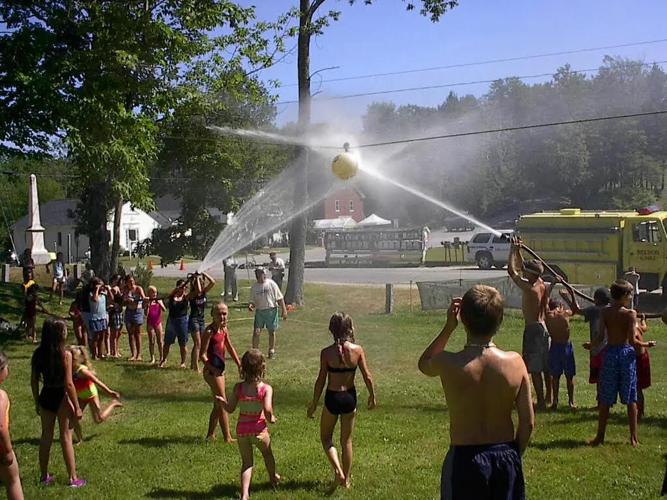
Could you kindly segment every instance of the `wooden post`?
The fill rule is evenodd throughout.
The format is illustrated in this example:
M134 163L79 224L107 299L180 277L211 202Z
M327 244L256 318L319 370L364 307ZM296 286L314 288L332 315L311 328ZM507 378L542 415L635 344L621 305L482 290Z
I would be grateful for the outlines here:
M393 284L386 284L386 290L385 313L390 315L393 311L394 298L393 289Z
M2 266L2 270L0 282L7 283L9 283L10 279L10 265L8 264L3 264Z

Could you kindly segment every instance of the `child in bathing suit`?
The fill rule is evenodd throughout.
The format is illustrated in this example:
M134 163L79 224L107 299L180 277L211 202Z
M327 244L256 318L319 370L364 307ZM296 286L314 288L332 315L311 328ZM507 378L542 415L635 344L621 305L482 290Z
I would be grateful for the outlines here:
M641 315L636 325L635 342L634 346L637 360L637 398L638 420L644 416L644 396L643 391L651 386L651 380L650 361L648 349L656 346L656 341L644 341L644 335L648 330L645 315Z
M7 394L4 390L0 390L0 480L5 486L8 500L23 500L23 495L19 472L19 468L13 448L9 431L10 418L9 417L10 401ZM8 359L4 352L0 352L0 384L4 382L8 375Z
M78 346L70 346L68 350L72 353L73 362L72 367L73 372L72 377L74 385L76 389L78 402L82 412L89 403L94 420L97 424L104 422L116 407L123 407L122 403L119 401L120 395L119 393L110 389L99 379L91 368L85 348ZM101 408L97 386L98 386L108 395L114 399L103 411ZM81 444L83 439L79 420L73 420L72 425L77 438L77 444Z
M239 451L242 459L241 476L241 500L247 500L249 496L249 488L252 477L253 465L253 444L259 449L263 456L272 486L276 486L280 480L280 476L276 472L275 460L273 455L267 423L276 423L272 405L273 390L271 386L262 381L265 375L266 367L265 359L259 350L251 349L244 354L241 360L241 376L244 381L236 384L228 401L222 396L215 396L218 402L228 413L233 413L238 405L240 412L236 430L238 441Z
M334 487L340 485L346 488L350 488L352 457L352 434L356 414L357 396L354 381L357 367L359 367L369 393L368 402L368 410L374 409L377 405L371 373L367 365L365 353L362 347L354 343L354 329L351 317L339 311L330 318L329 329L334 339L334 343L320 352L320 370L315 384L313 399L306 414L312 419L326 382L327 388L320 424L321 443L334 472L336 481ZM337 451L333 444L333 432L340 416L341 424L342 468L339 460Z
M150 364L156 364L155 349L155 342L157 339L158 355L158 360L162 359L163 353L164 335L161 320L161 313L167 310L162 300L158 298L158 292L156 286L148 286L148 298L145 302L145 308L147 317L147 330L149 342L149 348L151 359Z

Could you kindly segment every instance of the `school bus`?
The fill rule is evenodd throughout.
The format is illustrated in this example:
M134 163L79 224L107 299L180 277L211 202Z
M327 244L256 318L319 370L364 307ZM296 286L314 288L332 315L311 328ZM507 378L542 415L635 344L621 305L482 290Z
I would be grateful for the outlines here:
M667 286L667 234L665 228L667 211L661 211L652 206L637 212L625 211L584 211L577 208L569 208L558 211L538 213L522 216L517 223L518 232L524 243L538 254L568 281L579 284L607 285L623 275L633 265L641 276L640 287L650 291Z

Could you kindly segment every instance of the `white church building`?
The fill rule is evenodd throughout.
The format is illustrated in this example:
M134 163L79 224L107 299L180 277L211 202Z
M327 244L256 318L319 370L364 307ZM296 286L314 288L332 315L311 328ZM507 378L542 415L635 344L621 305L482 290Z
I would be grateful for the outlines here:
M50 201L40 205L41 225L45 228L44 235L44 245L49 252L63 252L66 262L72 262L84 259L89 248L89 239L87 235L77 235L75 213L78 201L74 199L63 199ZM133 208L129 202L123 205L121 218L120 245L122 250L132 252L138 243L152 236L153 229L161 227L154 217L137 208ZM27 215L15 222L12 230L16 250L19 255L25 250L28 241L26 231L29 225L29 219ZM113 214L106 227L111 234L113 230Z

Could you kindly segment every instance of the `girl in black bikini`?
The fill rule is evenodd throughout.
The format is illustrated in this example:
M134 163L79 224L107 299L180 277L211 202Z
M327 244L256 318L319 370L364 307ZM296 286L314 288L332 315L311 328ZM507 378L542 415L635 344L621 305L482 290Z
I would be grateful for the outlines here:
M369 393L368 409L373 410L376 406L376 402L373 381L367 365L365 353L362 347L354 343L354 330L351 317L341 312L337 312L330 318L329 329L334 338L334 344L322 350L320 356L320 370L315 384L313 399L308 408L308 417L312 419L326 382L325 404L321 414L320 435L323 447L336 476L336 481L346 488L350 487L350 474L352 462L352 442L351 438L356 412L357 398L354 380L357 367L359 367ZM333 434L339 415L341 420L342 468L336 450L333 444Z
M72 354L64 349L67 332L65 322L60 320L48 319L43 324L41 343L32 356L32 367L31 386L37 414L41 416L42 432L40 443L39 458L42 484L46 486L53 484L55 478L48 473L48 465L56 418L59 425L60 440L69 477L69 486L76 488L84 486L86 481L77 477L70 422L72 418L80 419L82 415L72 377ZM39 386L40 379L43 385L40 393Z

